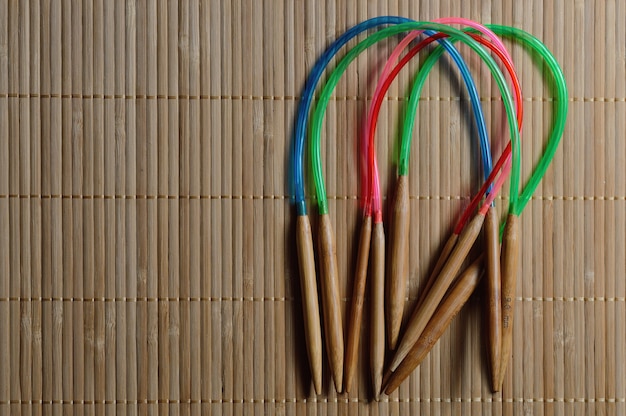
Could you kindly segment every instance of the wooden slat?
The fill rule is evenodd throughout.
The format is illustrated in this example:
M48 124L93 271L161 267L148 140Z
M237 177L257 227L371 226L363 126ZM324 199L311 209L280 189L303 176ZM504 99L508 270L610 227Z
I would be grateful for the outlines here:
M10 340L11 336L10 319L10 303L8 299L10 295L10 239L9 235L10 209L8 197L0 200L0 255L2 259L0 266L0 311L0 360L5 363L10 363ZM10 167L9 162L10 158L9 153L10 146L9 133L9 98L5 96L0 99L0 193L9 194L9 175ZM10 410L11 371L5 369L0 375L0 410L7 414ZM0 48L8 50L9 34L9 20L10 16L8 4L4 3L0 8ZM0 93L7 94L9 88L8 65L8 54L0 55Z

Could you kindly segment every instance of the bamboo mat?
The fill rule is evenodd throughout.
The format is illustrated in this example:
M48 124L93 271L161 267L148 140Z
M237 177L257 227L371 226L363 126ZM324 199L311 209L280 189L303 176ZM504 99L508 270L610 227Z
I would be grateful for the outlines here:
M0 5L0 414L253 414L547 414L626 414L626 92L626 4L622 1L426 1L393 0L374 2L215 1L1 0ZM393 395L371 403L366 343L361 344L357 386L351 394L336 395L325 367L324 395L314 396L305 353L295 242L295 212L289 201L289 149L296 108L307 73L326 46L348 27L369 17L391 14L426 20L450 15L518 26L540 37L555 54L565 70L571 99L568 125L553 164L522 217L522 244L513 355L502 394L490 394L482 335L481 293L477 292L418 370ZM419 110L411 164L411 251L409 304L414 301L435 256L478 180L469 176L475 155L470 137L475 136L457 73L444 62L436 67L425 88ZM355 137L382 64L396 39L370 49L349 68L329 107L322 150L338 253L344 309L348 306L360 222ZM526 178L540 153L551 121L551 90L542 81L541 71L521 47L511 47L524 89L523 171ZM393 155L413 65L392 87L382 110L378 138L383 191L388 196L394 176ZM483 68L479 87L493 135L504 132L499 93ZM465 53L471 66L479 71L476 59Z

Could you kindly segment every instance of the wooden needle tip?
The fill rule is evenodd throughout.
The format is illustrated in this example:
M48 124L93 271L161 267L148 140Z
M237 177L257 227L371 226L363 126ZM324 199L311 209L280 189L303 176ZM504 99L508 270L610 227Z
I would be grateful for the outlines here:
M383 391L387 394L389 394L387 391L388 385L393 373L390 369L387 369L384 374L381 385L382 386L381 391L382 393Z
M314 377L314 380L313 380L315 391L317 395L321 395L322 393L322 386L321 377Z
M340 376L337 376L335 379L335 384L336 392L340 394L343 393L343 385L342 380Z

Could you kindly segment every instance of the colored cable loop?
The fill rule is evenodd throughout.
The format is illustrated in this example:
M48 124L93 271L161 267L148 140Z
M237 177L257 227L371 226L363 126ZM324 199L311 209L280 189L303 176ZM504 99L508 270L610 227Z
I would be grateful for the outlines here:
M383 25L390 25L410 22L411 20L406 18L393 16L382 16L369 19L358 24L349 29L333 42L320 57L316 62L305 84L298 107L293 141L294 141L293 153L291 158L294 201L298 215L306 215L304 171L304 147L306 136L309 112L316 86L328 64L341 48L352 39L361 33L370 29Z
M375 226L383 221L380 205L380 191L375 159L373 157L373 137L382 99L390 84L403 66L420 50L432 41L441 39L446 35L429 32L424 32L431 35L414 48L411 55L401 61L384 87L381 95L381 82L376 90L363 137L362 152L369 155L368 165L371 171L372 193L365 191L365 217L361 235L354 284L353 298L349 322L346 369L346 389L350 388L354 365L355 348L358 344L358 335L361 324L361 301L364 296L364 292L370 246L368 241L371 237L371 225L368 221L373 205L375 214L374 221ZM482 156L484 175L486 179L491 171L491 157L487 132L477 91L463 61L459 59L458 51L452 50L451 55L460 68L469 91L480 138L479 142ZM482 29L493 42L493 44L476 35L477 40L486 46L497 51L501 59L505 62L516 87L516 108L521 121L521 93L515 72L510 61L510 56L497 36L483 26L464 19L440 19L441 22L452 22L467 23L478 29ZM410 33L400 44L393 53L381 75L381 81L388 75L395 61L405 47L421 32L416 31ZM346 67L341 63L350 61L355 53L353 48L331 74L322 94L329 88L333 88L340 79ZM388 320L392 329L390 333L390 343L394 343L397 338L401 316L394 318L397 313L390 309ZM401 291L389 304L399 303L398 307L402 307L398 299L403 300L405 294ZM321 101L316 108L315 114L324 109L327 103ZM362 175L362 182L367 183L369 172ZM377 249L375 243L372 248L374 259L378 258L375 253ZM379 376L374 383L379 391ZM319 154L313 158L315 163L319 163ZM324 186L317 179L316 186ZM450 44L446 42L443 47ZM316 145L312 140L311 145ZM372 350L377 349L373 345ZM383 360L378 359L379 364ZM314 135L314 139L319 139Z
M371 103L364 136L363 145L368 154L369 179L363 179L372 183L369 194L364 195L366 211L364 215L371 215L371 210L376 219L381 218L380 190L375 152L374 139L378 116L385 94L400 71L421 49L438 37L447 36L440 33L426 39L411 49L393 69L391 67L409 43L414 39L418 32L413 32L404 38L391 55L382 73ZM469 33L474 39L490 49L496 54L506 67L513 85L518 125L521 131L523 115L523 107L520 84L511 58L503 44L495 34L485 27L467 19L452 18L439 20L443 23L453 23L471 25L489 38L493 44L477 34ZM482 169L486 182L488 179L492 169ZM483 144L481 135L481 153L489 148ZM499 186L497 186L492 193L494 197L498 194ZM469 206L467 210L471 212L476 208L475 204ZM506 178L507 172L500 176ZM476 195L480 196L486 194L483 192ZM502 166L496 165L499 170ZM452 43L457 40L451 39ZM467 31L471 29L463 29Z
M316 271L315 265L311 226L307 214L305 198L304 167L304 148L309 110L317 84L325 68L336 53L350 40L364 31L381 25L402 23L410 20L405 18L388 16L366 20L349 29L331 44L315 64L306 82L298 108L294 137L291 163L292 167L293 192L297 215L296 228L296 238L302 295L307 351L314 387L317 394L321 394L322 384L322 342ZM321 235L325 238L320 238L320 249L324 266L321 279L322 301L324 308L324 327L327 332L326 339L336 391L342 391L342 378L343 344L341 324L337 319L338 307L338 293L333 293L338 287L336 273L336 257L331 227L326 215L320 221Z
M384 348L372 345L372 367L378 367L372 377L377 395L383 382L386 393L392 391L420 362L434 344L421 342L422 338L437 339L474 289L480 277L482 256L455 281L455 277L482 227L483 221L497 195L510 173L508 221L499 228L503 243L501 256L497 243L485 256L502 263L502 307L504 311L501 362L492 368L494 391L501 385L510 353L518 243L517 218L524 209L553 159L564 130L567 113L567 90L562 71L553 55L537 38L520 29L501 25L482 25L465 19L448 18L433 22L417 22L401 17L385 16L364 21L346 31L320 56L307 80L298 109L292 153L293 193L298 218L297 239L308 354L316 392L321 392L321 334L311 230L306 212L304 170L304 153L309 112L316 87L329 62L347 42L364 31L388 24L353 46L338 63L320 92L319 99L311 117L309 150L320 222L319 244L322 299L326 347L336 391L349 390L354 368L368 260L370 234L372 242L374 284L377 292L381 292L381 281L384 277L385 256L380 184L374 141L378 117L384 96L401 69L424 47L434 41L440 42L420 67L411 88L402 132L398 164L400 204L393 207L392 226L399 219L402 237L406 243L395 246L398 224L392 230L392 254L388 279L403 271L408 247L408 170L413 128L421 91L429 72L446 50L457 65L468 91L478 132L484 182L460 217L402 335L398 339L404 299L402 280L388 287L393 294L387 325L391 329L390 348L395 349L386 378L382 381L382 364L384 360ZM344 351L334 235L328 215L328 204L322 170L321 149L321 132L324 115L333 91L350 63L364 50L382 40L405 32L409 32L393 52L383 70L367 115L366 126L360 139L362 196L364 201L364 226L362 230L345 363L347 375L344 382ZM523 115L521 88L510 56L498 36L511 38L539 55L545 62L552 75L556 89L553 127L542 156L524 187L520 190L521 147L520 138ZM471 48L487 65L501 93L509 129L510 140L496 163L492 166L490 144L477 90L468 68L453 44L460 40ZM496 55L505 66L515 93L511 94L504 75L485 47ZM399 60L401 54L420 33L427 36ZM372 334L381 334L379 321L373 312ZM469 26L461 31L443 23ZM377 294L371 302L381 306L382 302ZM374 220L374 233L370 233L372 216ZM398 205L406 214L398 214ZM495 267L486 261L487 269Z
M396 67L392 69L393 65L404 50L423 31L412 31L395 48L387 62L379 79L368 114L362 142L362 153L367 162L362 164L369 169L363 169L361 182L365 184L363 195L364 199L365 215L370 215L374 212L375 221L382 221L379 177L373 142L374 138L375 125L382 100L391 83L403 67L420 51L431 42L447 35L440 33L432 34L421 42L408 53ZM486 128L481 117L480 103L474 86L467 83L478 127L480 150L483 162L483 171L486 180L491 170L491 158ZM451 17L438 19L434 23L451 24L464 24L476 29L491 39L495 46L483 41L485 46L501 51L501 59L510 63L511 59L505 47L496 35L483 26L468 19ZM516 101L518 114L520 109L520 102ZM480 41L482 37L476 36L476 39Z
M399 230L392 228L392 243L390 271L387 277L390 287L388 291L388 307L392 308L397 303L396 310L388 310L390 335L390 345L395 345L403 312L402 304L405 296L407 275L398 265L406 261L403 246L408 244L408 232L403 225ZM389 73L383 73L370 108L369 127L367 132L369 136L369 167L372 172L374 187L372 191L372 199L376 202L376 187L377 175L374 154L374 139L377 117L383 97L391 82L397 75L402 67L430 40L426 39L411 50L395 68ZM521 89L511 60L502 43L497 36L481 25L461 19L449 19L449 21L471 25L482 30L492 40L493 44L481 37L474 34L476 40L491 49L504 63L510 75L515 91L515 100L518 123L521 129L522 107ZM418 304L422 303L445 261L454 247L457 238L453 237L449 240L452 244L445 244L448 250L444 250L431 276L422 290ZM400 43L390 58L385 68L387 70L395 61L412 37L411 33ZM486 206L490 205L497 194L503 181L501 181L492 189L485 186L475 199L477 202L486 189L491 191ZM422 87L425 77L418 78L413 87L413 92ZM500 175L501 179L506 177L511 164L508 164ZM405 118L414 118L416 113L410 108ZM428 58L427 63L432 62L440 56L441 52ZM484 175L486 179L492 171L483 169ZM476 206L469 205L467 212L472 213ZM394 214L399 203L396 199L394 203ZM381 206L374 201L375 210L379 210ZM380 211L376 211L375 218L382 217ZM408 153L405 157L407 162L404 168L408 169ZM428 71L423 68L421 74ZM406 175L407 171L398 173ZM395 286L392 279L396 279ZM405 219L400 220L407 222L405 214ZM451 38L453 42L457 39ZM405 146L407 150L411 147Z
M343 73L351 61L368 47L388 37L401 33L413 30L431 30L452 35L461 39L479 54L487 64L492 72L501 90L509 118L515 120L511 95L503 75L498 66L488 53L469 35L459 30L441 24L426 22L410 22L395 25L381 30L369 36L358 44L338 63L336 68L330 76L321 94L311 121L311 131L310 150L312 159L313 173L317 196L319 211L321 215L328 213L328 206L322 170L320 150L320 137L321 127L327 104L334 89ZM438 58L431 54L418 74L417 88L412 91L408 107L407 114L414 113L419 101L419 94L425 78ZM403 129L398 172L404 175L408 170L408 160L413 124L413 120L409 119ZM515 149L519 152L519 132L515 123L509 123ZM515 157L514 156L513 171L516 167ZM519 167L519 157L517 157L517 167ZM479 107L478 111L482 111Z
M341 322L336 319L339 309L337 276L337 267L335 243L331 224L327 216L328 206L321 168L318 133L316 141L316 135L312 134L311 147L312 151L313 173L318 199L318 208L320 216L320 240L321 271L322 304L324 311L324 324L333 377L337 391L341 391L343 374L342 369L343 342ZM382 23L394 23L409 19L392 18L372 19L356 26L348 31L333 43L316 64L306 84L297 119L293 161L295 202L299 217L306 217L306 206L304 198L303 161L304 135L306 128L306 113L310 104L315 86L320 77L324 67L340 47L359 32ZM298 221L307 224L298 226L297 239L300 254L299 259L301 270L301 276L308 284L303 283L302 287L311 287L310 281L314 278L315 270L309 266L303 271L303 257L305 264L310 264L313 257L310 230L307 219L303 218ZM451 54L459 56L446 40L440 40ZM314 305L304 305L306 315L313 314ZM463 64L462 73L471 80L468 68ZM399 34L417 26L395 31ZM319 126L315 123L316 110L313 119L313 129ZM475 108L482 116L482 110L479 104ZM322 371L311 369L315 376ZM325 100L326 105L330 96L330 91ZM303 297L307 298L308 293L303 293ZM345 65L350 63L344 59ZM321 125L322 112L319 119Z
M555 103L555 121L543 155L523 190L519 192L519 171L520 167L519 142L513 141L513 150L509 145L480 192L484 192L497 173L499 166L508 164L508 157L512 158L512 171L509 210L509 214L501 232L502 244L501 254L496 257L497 267L502 269L501 301L502 305L502 331L498 366L494 371L492 380L494 392L501 388L512 346L512 333L519 239L517 219L538 185L554 155L564 129L567 110L567 91L562 72L555 59L546 47L535 37L519 29L498 25L487 25L491 30L502 36L511 37L537 52L544 60L552 73L557 90L557 99ZM440 316L452 313L458 305L443 304L438 306L453 280L464 258L480 230L474 226L476 219L474 219L471 226L462 232L432 285L427 291L426 298L418 303L390 365L391 376L385 391L389 394L419 363L428 349L422 340L426 338L431 339L448 324ZM478 214L484 218L489 197ZM433 329L433 322L438 323L441 328ZM409 117L413 117L413 112L409 112ZM509 112L505 101L505 109Z

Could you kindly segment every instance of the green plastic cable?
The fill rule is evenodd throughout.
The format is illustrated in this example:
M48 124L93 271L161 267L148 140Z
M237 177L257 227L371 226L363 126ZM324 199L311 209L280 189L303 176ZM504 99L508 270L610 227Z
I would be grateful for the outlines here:
M538 39L529 33L517 28L501 25L485 25L495 33L501 36L509 37L516 41L519 41L539 54L546 63L554 78L557 92L557 97L555 101L555 120L543 154L530 178L514 204L512 199L509 211L519 216L531 198L539 183L542 179L554 156L563 134L565 127L568 109L568 94L567 87L563 72L556 59L547 47Z
M514 120L509 123L510 131L513 141L513 154L519 153L519 132L515 123L515 114L511 95L502 72L491 56L479 44L463 31L445 25L428 22L408 22L383 29L371 35L362 41L346 54L331 74L322 91L311 122L311 135L310 148L314 179L318 201L319 215L328 214L328 205L322 172L320 149L320 134L325 111L333 91L348 66L359 54L370 46L388 37L401 33L413 30L432 30L448 34L451 39L461 40L474 50L487 64L497 82L502 94L509 120ZM411 121L410 126L405 125L404 129L411 136L413 123ZM408 169L408 162L405 165L404 175ZM427 72L422 69L420 73L424 72L424 79ZM431 67L437 60L433 59ZM519 155L517 167L519 172ZM408 160L408 150L405 150L406 154ZM399 173L403 175L403 171L399 169ZM399 166L403 164L402 157Z
M546 46L538 39L529 33L517 28L503 25L485 25L491 30L498 35L512 38L530 48L539 54L552 72L557 90L557 100L555 100L555 121L544 152L531 176L523 190L519 194L519 186L521 174L521 150L518 144L513 140L509 212L515 215L519 216L529 201L552 161L561 139L565 126L568 108L568 94L563 72L554 56ZM408 164L412 131L420 93L428 73L444 51L439 45L429 56L419 72L411 94L407 114L407 122L404 127L400 153L399 174L406 174L408 170ZM505 106L511 130L511 115L505 101ZM479 33L473 29L463 29L468 32ZM505 97L504 91L500 88L503 98ZM450 38L451 43L457 40Z

